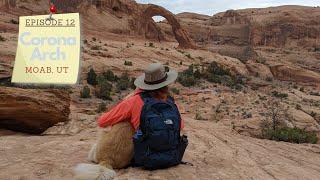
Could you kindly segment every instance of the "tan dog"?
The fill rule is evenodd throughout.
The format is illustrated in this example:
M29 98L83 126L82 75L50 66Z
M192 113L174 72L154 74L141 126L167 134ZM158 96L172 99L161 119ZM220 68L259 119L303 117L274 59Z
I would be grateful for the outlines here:
M88 158L91 161L99 165L87 164L78 164L74 170L76 180L105 180L112 179L117 174L112 169L120 169L125 167L129 165L131 160L133 156L133 143L132 138L134 134L134 130L132 126L129 122L122 122L115 125L109 130L105 129L101 131L98 142L92 148L89 153Z

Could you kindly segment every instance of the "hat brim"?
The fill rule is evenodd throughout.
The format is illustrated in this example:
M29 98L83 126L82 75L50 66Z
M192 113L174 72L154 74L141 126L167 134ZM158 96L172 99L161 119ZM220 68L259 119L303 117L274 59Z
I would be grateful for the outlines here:
M144 82L145 76L145 74L144 74L140 76L135 80L134 85L139 88L145 90L154 90L162 88L169 85L170 84L176 81L177 77L178 77L178 73L174 70L169 70L171 71L167 72L167 78L164 82L157 84L149 85L151 84L147 84Z

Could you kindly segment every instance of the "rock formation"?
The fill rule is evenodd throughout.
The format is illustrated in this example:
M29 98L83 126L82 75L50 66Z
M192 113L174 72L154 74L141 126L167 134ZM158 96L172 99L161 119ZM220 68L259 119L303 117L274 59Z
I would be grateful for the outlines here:
M160 6L152 4L144 5L146 4L139 4L131 0L73 0L69 1L61 0L53 0L59 12L79 12L85 16L92 16L89 11L93 11L92 8L96 8L97 21L100 20L105 22L95 22L94 27L99 28L99 26L105 26L100 28L115 33L130 35L139 35L149 39L162 40L166 40L161 30L157 25L152 18L154 16L164 16L172 27L173 33L179 44L179 48L190 48L195 49L196 45L190 37L185 29L180 25L179 21L175 16L175 15L166 9ZM36 2L40 5L36 9L32 8L27 8L31 4L26 2L19 2L20 5L23 5L24 9L33 10L37 13L43 14L43 11L48 11L48 0L41 0ZM16 7L18 0L13 0L0 4L0 6L6 7L7 9ZM113 18L116 24L108 23L110 22L108 18ZM84 17L86 24L92 24L92 21L87 22L87 17ZM118 27L113 27L120 22L121 22ZM113 15L115 17L110 17L109 15Z
M0 128L4 128L22 132L33 133L38 134L44 131L48 128L59 122L67 121L70 112L69 108L70 104L70 97L66 91L58 90L22 89L18 88L4 87L0 87Z
M314 83L318 85L319 85L320 81L320 75L317 73L304 69L292 67L285 65L275 65L277 66L273 66L270 68L273 75L275 77L278 79L287 81L291 81L309 83Z
M191 39L186 31L181 26L178 20L176 19L174 14L162 7L157 5L150 4L143 11L141 15L141 19L139 20L141 24L141 28L139 33L144 33L148 32L148 26L150 22L151 21L153 16L163 16L168 22L172 27L172 30L174 35L176 39L179 43L179 47L182 48L194 48L196 47L194 43Z

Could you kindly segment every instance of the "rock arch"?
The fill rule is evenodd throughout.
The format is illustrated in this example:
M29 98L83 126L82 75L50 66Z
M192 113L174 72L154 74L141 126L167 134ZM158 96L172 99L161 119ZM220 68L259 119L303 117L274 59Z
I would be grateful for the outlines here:
M178 20L176 19L174 14L162 7L157 5L151 4L149 4L142 13L141 18L141 25L143 32L145 32L149 23L153 16L161 16L165 18L172 27L172 30L175 37L179 44L179 48L183 48L187 49L188 48L195 49L196 47L195 43L193 41L189 36L187 32L182 28Z

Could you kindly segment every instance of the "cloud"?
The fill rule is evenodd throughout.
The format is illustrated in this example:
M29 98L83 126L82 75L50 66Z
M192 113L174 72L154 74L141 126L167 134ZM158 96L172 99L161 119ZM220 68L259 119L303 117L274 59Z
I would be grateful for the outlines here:
M137 2L146 4L149 3L160 5L168 9L174 13L189 12L193 12L197 13L210 15L210 16L219 12L225 11L229 9L234 9L257 8L261 8L273 6L288 5L294 5L315 6L319 6L320 4L319 0L282 0L284 1L278 0L241 0L243 1L235 0L222 0L224 1L218 0L137 0Z

